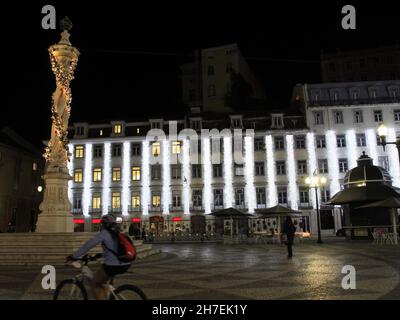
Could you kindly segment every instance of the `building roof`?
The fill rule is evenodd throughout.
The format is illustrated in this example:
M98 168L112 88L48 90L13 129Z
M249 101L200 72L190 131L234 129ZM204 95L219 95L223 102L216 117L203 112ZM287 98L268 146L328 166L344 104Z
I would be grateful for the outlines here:
M0 143L9 147L13 148L17 150L23 151L30 154L40 156L42 152L41 150L34 146L17 133L12 129L8 127L5 127L0 130Z

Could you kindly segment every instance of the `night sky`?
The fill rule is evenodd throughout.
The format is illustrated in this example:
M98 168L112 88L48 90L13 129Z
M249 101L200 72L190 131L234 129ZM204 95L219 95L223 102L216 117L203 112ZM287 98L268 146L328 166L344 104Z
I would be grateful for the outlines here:
M195 1L144 2L132 1L96 1L64 1L59 4L53 1L31 4L24 4L14 1L14 5L2 3L1 37L2 45L2 73L1 126L8 125L33 142L47 139L50 133L50 117L51 95L55 88L47 51L48 46L58 41L60 30L42 30L41 25L41 7L47 3L56 6L58 20L68 14L73 23L71 41L81 52L75 79L71 84L73 97L71 121L84 121L114 119L133 119L137 116L182 113L179 65L192 60L193 50L237 42L255 73L265 87L268 97L275 107L283 108L288 105L293 86L297 83L314 83L320 81L320 69L319 58L321 50L362 48L395 43L399 39L400 21L397 9L391 3L378 2L366 3L323 1L281 1L273 6L270 1L245 2ZM342 30L341 25L341 7L346 4L353 4L357 10L357 30Z

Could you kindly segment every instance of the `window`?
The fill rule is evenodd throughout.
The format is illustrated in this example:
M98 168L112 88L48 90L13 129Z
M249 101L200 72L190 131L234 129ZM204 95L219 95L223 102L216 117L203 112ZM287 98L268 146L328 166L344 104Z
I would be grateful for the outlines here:
M200 130L201 128L201 121L199 120L191 120L191 128L195 130Z
M179 141L173 141L172 144L172 154L180 154L181 152L181 142Z
M112 209L120 209L121 205L120 192L112 192Z
M96 158L102 158L103 148L103 146L101 145L95 145L93 148L93 157Z
M75 169L74 172L74 182L79 183L83 182L83 170L81 169Z
M243 165L239 165L235 164L234 168L234 172L235 176L243 176L244 174L244 167Z
M209 65L208 68L208 75L211 76L209 75L214 75L215 74L214 71L214 66L213 65Z
M172 179L180 179L181 177L181 166L179 165L172 165L171 168L171 175Z
M400 91L398 87L394 87L396 88L391 88L390 90L390 94L392 98L396 98L399 97L399 91ZM394 78L395 80L395 77Z
M103 136L103 130L101 128L99 131L99 136Z
M353 90L352 95L353 100L357 100L359 97L359 92L358 91L354 91Z
M161 152L161 146L160 142L156 141L151 144L152 151L152 155L155 157L159 156Z
M382 111L380 110L375 110L374 113L374 121L377 122L382 122L383 120Z
M80 197L74 196L73 203L73 209L77 209L76 210L82 209L82 199Z
M321 136L323 135L319 136L316 136L316 142L317 148L326 148L326 141L325 136Z
M161 205L161 196L158 194L153 194L152 197L152 207L160 207Z
M323 112L319 111L315 112L313 112L314 116L314 122L317 126L318 125L324 124Z
M275 115L273 116L272 117L272 126L270 127L275 128L282 128L283 126L283 116L281 115Z
M222 165L220 164L213 164L213 177L217 178L222 177Z
M114 168L112 168L112 181L121 181L121 169L118 167Z
M276 164L277 175L285 175L286 173L285 162L283 161L277 161Z
M122 130L122 125L120 124L115 124L113 128L114 135L115 134L121 134Z
M192 178L201 178L201 165L197 164L193 164L195 165L192 165Z
M388 156L379 156L378 159L378 166L379 166L387 170L388 172L390 168L389 165L389 160Z
M76 159L81 158L85 157L84 156L84 146L80 146L82 145L78 146L75 146L75 157Z
M366 147L366 139L365 134L356 134L356 139L358 148L359 147Z
M322 189L321 190L321 199L322 203L325 203L329 201L330 197L330 190L325 188L324 188Z
M93 180L94 182L98 182L102 181L102 169L100 168L94 168L93 171Z
M95 209L101 209L101 194L99 193L93 193L92 200L92 208Z
M151 168L151 174L152 180L160 180L161 178L161 165L152 165Z
M223 206L223 190L221 189L214 189L214 206Z
M333 94L333 99L334 101L338 101L339 96L339 92L338 91L334 91Z
M121 144L113 144L112 147L112 153L113 157L120 157L121 155Z
M33 161L32 168L33 171L37 171L37 164L38 163L34 162Z
M298 160L297 163L297 170L299 175L307 174L307 161L305 160Z
M400 110L394 110L394 121L400 121Z
M324 174L328 173L328 163L327 159L322 159L318 160L318 169L320 174Z
M337 143L337 147L339 148L344 147L346 147L346 140L344 135L337 135L336 139Z
M260 151L264 150L264 139L262 138L255 138L254 141L254 150L256 151Z
M295 138L296 148L299 149L305 149L305 137L303 136L296 136Z
M137 166L133 167L132 168L132 181L140 181L141 177L141 168Z
M214 97L216 96L216 92L215 85L209 85L208 88L208 97Z
M377 97L377 91L374 89L373 88L370 92L371 97L374 99L378 98ZM378 78L377 80L379 80Z
M343 112L341 111L334 111L334 120L335 124L343 124Z
M131 198L131 204L132 208L136 208L140 207L140 195L136 193L132 193Z
M258 176L264 176L265 172L264 171L264 162L255 162L255 175Z
M354 123L363 123L363 114L361 110L357 110L353 112L354 118Z
M278 203L281 204L286 204L287 202L287 192L286 188L278 188Z
M141 154L141 145L138 143L133 143L131 146L131 152L132 156L140 156Z
M172 207L176 208L180 208L181 206L181 196L178 194L173 194L172 197Z
M233 129L234 128L242 128L242 120L239 118L233 118L231 121Z
M80 127L82 126L76 128L76 135L79 136L83 136L85 132L84 127Z
M309 202L309 191L307 189L301 188L299 190L300 199L300 203L304 204L308 204Z
M266 192L265 188L258 187L257 189L256 187L256 197L257 205L265 205L266 203Z
M195 190L194 188L192 198L194 208L195 207L202 207L202 190L196 189Z
M344 173L348 171L348 163L347 159L339 159L339 171L340 173Z
M274 138L275 150L283 150L284 148L284 138L282 137L276 137Z
M245 202L244 197L244 192L243 188L238 188L236 189L235 190L235 205L237 206L244 207Z
M232 63L227 63L226 66L226 73L231 73L233 71L233 67Z

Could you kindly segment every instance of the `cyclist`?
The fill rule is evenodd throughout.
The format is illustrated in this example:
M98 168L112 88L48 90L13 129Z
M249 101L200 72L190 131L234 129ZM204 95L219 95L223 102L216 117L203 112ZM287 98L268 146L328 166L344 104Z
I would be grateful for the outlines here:
M98 233L74 253L67 257L67 261L76 260L87 253L92 248L101 243L103 250L104 264L97 271L89 282L94 295L97 300L103 300L108 299L109 293L106 284L110 279L116 275L125 273L132 264L129 262L122 262L119 260L117 255L119 242L118 239L119 226L114 215L109 214L103 216L101 219L102 231Z

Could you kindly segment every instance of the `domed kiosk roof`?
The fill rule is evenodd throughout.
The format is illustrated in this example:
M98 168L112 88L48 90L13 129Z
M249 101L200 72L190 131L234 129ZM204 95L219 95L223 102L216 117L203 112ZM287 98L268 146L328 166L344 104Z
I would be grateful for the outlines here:
M350 170L345 174L344 181L344 188L358 187L373 183L378 183L386 185L391 186L392 182L391 177L387 170L381 167L373 165L373 160L364 152L357 161L357 167Z

